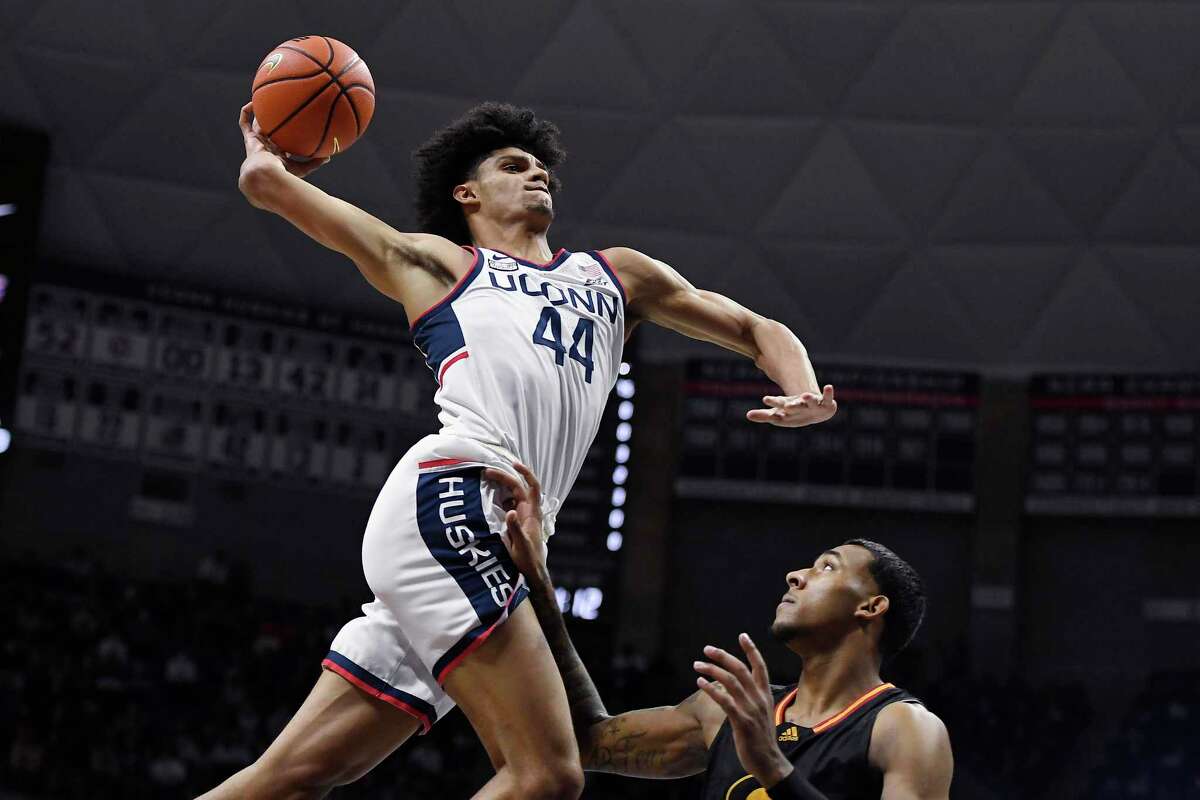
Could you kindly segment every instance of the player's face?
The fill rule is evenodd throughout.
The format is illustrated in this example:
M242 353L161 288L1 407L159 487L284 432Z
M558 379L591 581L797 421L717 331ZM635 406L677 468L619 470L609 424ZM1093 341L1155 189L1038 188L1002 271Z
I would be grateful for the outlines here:
M530 153L515 147L508 147L494 152L478 166L473 180L481 211L489 216L501 219L524 215L544 219L548 225L553 216L553 202L550 190L550 175L544 164Z
M785 641L816 636L835 638L856 624L854 613L863 601L877 591L869 570L873 556L868 550L856 545L842 545L819 555L811 566L789 572L786 577L788 588L777 608L771 631L776 638Z

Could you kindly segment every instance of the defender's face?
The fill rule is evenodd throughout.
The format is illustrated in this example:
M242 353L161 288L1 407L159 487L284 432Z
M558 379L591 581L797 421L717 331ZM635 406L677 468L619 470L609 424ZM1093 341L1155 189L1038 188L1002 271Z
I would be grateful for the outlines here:
M481 208L488 216L507 217L525 212L553 219L553 202L550 190L550 175L544 164L530 153L515 147L507 147L494 152L479 165L472 180Z
M771 630L775 637L785 641L804 635L826 631L833 634L854 624L854 613L862 601L876 592L875 584L868 568L874 556L865 548L855 545L842 545L819 555L812 566L789 572L786 577L788 588L777 607Z

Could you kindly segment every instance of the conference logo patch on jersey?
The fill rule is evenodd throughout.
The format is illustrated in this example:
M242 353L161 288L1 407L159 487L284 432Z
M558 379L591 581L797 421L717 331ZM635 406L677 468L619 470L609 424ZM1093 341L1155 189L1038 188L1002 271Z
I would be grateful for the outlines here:
M485 256L489 267L497 270L507 272L519 270L519 265L513 258L506 256L497 256L489 253Z

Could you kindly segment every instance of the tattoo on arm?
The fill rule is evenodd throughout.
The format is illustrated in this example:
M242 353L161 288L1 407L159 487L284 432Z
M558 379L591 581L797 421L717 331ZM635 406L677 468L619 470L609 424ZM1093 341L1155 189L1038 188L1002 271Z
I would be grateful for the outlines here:
M607 711L590 676L578 655L568 634L548 574L544 580L539 580L531 589L530 599L563 680L577 737L582 738L591 726L608 717Z
M639 720L637 711L601 722L591 731L587 748L581 755L586 769L633 776L662 778L681 777L694 774L706 768L708 754L701 735L674 735L667 731L653 731L651 719ZM674 709L661 709L666 713L674 713Z

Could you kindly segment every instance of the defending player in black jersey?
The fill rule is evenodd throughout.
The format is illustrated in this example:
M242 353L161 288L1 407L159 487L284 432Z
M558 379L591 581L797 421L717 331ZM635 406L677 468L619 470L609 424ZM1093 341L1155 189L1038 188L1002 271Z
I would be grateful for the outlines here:
M820 554L813 565L787 573L787 590L776 610L771 632L804 660L803 674L795 687L771 687L763 659L747 633L738 638L748 663L717 647L705 647L707 662L695 661L700 690L676 706L637 710L610 717L566 633L546 566L541 536L540 487L530 470L517 465L529 488L502 472L488 475L512 490L516 508L507 512L509 549L527 579L536 611L564 679L585 770L654 778L681 777L706 771L703 800L947 800L953 767L949 738L943 723L914 697L880 678L881 661L906 647L922 620L925 602L919 575L889 549L867 540L853 540Z

